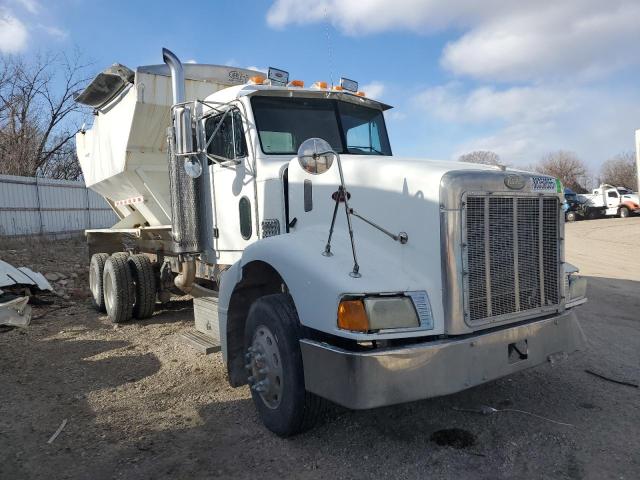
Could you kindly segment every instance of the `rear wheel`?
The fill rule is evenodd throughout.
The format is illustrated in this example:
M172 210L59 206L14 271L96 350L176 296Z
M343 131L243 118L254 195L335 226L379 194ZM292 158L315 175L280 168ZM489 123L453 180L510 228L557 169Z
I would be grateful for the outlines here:
M327 401L305 390L304 375L301 352L299 342L301 329L295 307L290 296L285 294L276 294L259 298L252 304L248 316L245 331L246 365L249 375L248 379L254 404L262 421L267 428L279 436L285 437L301 433L316 424L326 408Z
M128 261L134 285L134 300L132 313L135 318L139 319L143 319L151 317L154 311L156 298L156 280L153 265L149 258L144 255L137 254L129 257Z
M89 286L93 299L93 303L96 309L102 312L106 311L105 307L103 285L103 276L105 263L110 256L106 253L97 253L92 255L90 263L89 276Z
M630 216L630 212L628 208L624 206L619 209L619 217L622 218L626 218Z
M103 286L106 311L112 322L117 323L125 322L131 318L133 302L133 285L131 272L127 262L127 258L123 255L114 255L109 257L105 264L103 278Z

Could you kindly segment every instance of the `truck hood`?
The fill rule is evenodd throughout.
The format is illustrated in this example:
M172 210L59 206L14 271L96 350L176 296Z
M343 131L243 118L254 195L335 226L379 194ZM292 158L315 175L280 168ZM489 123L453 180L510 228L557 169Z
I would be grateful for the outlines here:
M437 160L422 158L409 158L389 156L354 155L341 155L345 181L348 189L369 187L379 190L398 193L406 196L411 194L421 196L425 199L438 203L440 182L443 176L450 171L468 170L501 171L500 167L468 163ZM338 181L336 161L327 174L335 173L332 179L334 185ZM323 175L318 175L317 179L324 182ZM297 158L292 161L297 165Z

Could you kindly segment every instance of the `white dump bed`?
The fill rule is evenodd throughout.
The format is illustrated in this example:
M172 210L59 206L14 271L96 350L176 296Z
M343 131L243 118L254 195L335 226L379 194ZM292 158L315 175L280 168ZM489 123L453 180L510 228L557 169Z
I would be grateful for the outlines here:
M120 226L127 227L147 224L151 226L167 225L171 223L171 216L166 138L172 100L171 79L168 67L163 65L137 67L132 83L127 83L115 96L98 109L91 128L76 135L77 153L87 186L101 195L111 204L121 218L128 217ZM250 70L214 65L184 64L186 81L185 91L187 100L203 99L215 92L230 86L247 82L249 77L259 73Z

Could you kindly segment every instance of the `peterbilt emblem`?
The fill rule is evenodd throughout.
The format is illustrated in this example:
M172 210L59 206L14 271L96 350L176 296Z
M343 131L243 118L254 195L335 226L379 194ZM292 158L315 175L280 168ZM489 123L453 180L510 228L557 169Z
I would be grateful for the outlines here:
M518 175L507 175L504 179L504 185L510 189L517 190L523 189L526 183L525 180L522 176Z

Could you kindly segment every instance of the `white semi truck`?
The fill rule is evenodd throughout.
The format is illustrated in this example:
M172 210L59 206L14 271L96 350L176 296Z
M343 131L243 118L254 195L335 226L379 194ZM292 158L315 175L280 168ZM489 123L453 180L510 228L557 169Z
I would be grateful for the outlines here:
M121 220L110 229L86 231L91 254L90 280L94 301L115 323L150 316L157 300L166 300L173 289L193 295L197 328L219 338L231 386L249 385L257 411L266 426L280 436L292 435L312 426L328 400L353 409L365 409L453 393L564 356L580 348L584 339L573 308L585 301L586 281L564 260L564 225L560 184L553 178L495 167L392 156L383 113L389 106L358 93L356 82L342 78L339 87L316 81L309 89L282 70L271 69L266 77L259 72L209 65L182 64L169 50L163 50L165 65L138 67L135 72L117 65L100 74L77 99L96 110L92 128L77 134L77 149L87 185L105 197Z
M608 216L617 216L621 218L626 218L631 215L640 213L640 200L639 195L624 187L618 187L606 184L602 184L589 194L578 195L578 200L583 201L588 212L594 211L599 213L594 218L601 215Z

